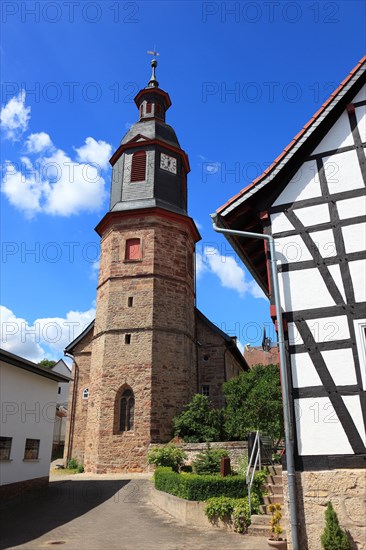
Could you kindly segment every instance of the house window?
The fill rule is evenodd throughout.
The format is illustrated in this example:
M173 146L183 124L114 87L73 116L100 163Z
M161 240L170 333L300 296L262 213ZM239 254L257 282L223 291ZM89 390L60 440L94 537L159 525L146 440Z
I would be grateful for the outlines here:
M8 437L0 437L0 460L10 460L12 438Z
M25 449L24 456L24 460L34 460L38 459L39 455L39 451L40 441L39 439L26 439Z
M84 399L88 399L89 397L89 388L85 388L84 390L83 388L82 397Z
M131 342L131 334L125 334L125 344L128 344L128 346Z
M61 387L58 387L58 394L61 394Z
M202 395L207 396L211 395L210 394L210 386L208 385L202 385L201 390Z
M126 244L125 256L125 260L141 260L141 244L140 239L136 238L132 238L134 239L127 239Z
M131 182L140 182L145 181L146 177L146 151L136 151L132 156L131 180Z
M146 113L151 113L152 111L152 106L151 102L147 102L146 105Z
M128 431L132 431L134 427L134 398L132 390L126 389L123 393L120 400L120 414L119 431L121 432Z
M133 307L133 297L128 297L128 307Z
M355 320L354 323L357 350L360 366L363 388L366 391L366 319L361 319L359 320Z

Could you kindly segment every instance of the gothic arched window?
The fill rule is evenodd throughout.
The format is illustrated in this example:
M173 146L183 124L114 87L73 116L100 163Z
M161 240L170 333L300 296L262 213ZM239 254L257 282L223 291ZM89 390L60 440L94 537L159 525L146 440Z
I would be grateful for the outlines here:
M134 427L134 408L135 402L133 393L131 389L126 389L122 394L120 399L119 424L119 432L132 431Z
M131 182L138 182L146 180L146 151L136 151L132 156L131 180Z

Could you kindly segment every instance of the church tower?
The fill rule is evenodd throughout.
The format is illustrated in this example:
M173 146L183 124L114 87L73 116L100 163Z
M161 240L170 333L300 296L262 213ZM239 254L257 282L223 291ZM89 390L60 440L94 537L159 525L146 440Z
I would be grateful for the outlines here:
M147 87L141 90L135 98L140 118L129 130L111 159L113 170L109 211L95 228L101 238L101 253L97 295L96 316L91 349L87 410L85 409L85 439L84 462L86 471L100 473L108 471L141 470L146 467L146 456L149 443L170 441L172 434L172 420L197 390L196 361L194 261L195 242L201 239L194 222L187 214L187 175L190 169L187 155L181 148L173 128L165 122L166 112L171 105L169 95L159 87L155 74L157 61L152 59L152 75Z

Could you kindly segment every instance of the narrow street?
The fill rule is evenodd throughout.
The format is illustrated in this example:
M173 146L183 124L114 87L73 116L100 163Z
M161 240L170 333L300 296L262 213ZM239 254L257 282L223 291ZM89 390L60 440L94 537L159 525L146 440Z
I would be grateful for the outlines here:
M50 483L49 488L33 496L2 505L1 549L41 549L56 545L68 550L86 549L91 550L114 549L127 550L158 549L169 550L218 549L265 550L267 546L265 539L241 535L218 529L200 530L182 525L172 518L149 503L148 496L151 484L147 476L107 476L93 477L82 474L77 476L60 477Z

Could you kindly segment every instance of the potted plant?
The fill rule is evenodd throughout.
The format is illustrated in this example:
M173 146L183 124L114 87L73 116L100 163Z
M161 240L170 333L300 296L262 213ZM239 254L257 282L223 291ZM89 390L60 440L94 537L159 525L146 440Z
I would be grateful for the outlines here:
M271 504L267 507L271 514L270 524L271 530L271 535L269 539L267 539L268 545L271 548L276 548L282 550L287 550L287 541L281 538L281 534L284 533L280 523L282 516L281 505L277 503L275 504Z

